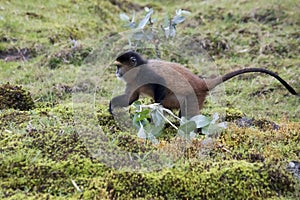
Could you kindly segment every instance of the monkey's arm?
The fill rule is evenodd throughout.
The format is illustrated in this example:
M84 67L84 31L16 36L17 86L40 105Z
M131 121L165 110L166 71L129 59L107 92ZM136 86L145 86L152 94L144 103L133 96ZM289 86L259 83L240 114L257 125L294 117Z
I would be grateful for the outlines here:
M139 96L139 93L137 92L132 92L134 93L130 96L125 94L115 97L110 101L109 107L109 111L112 115L113 113L114 108L119 107L126 107L130 105L135 101L138 100Z

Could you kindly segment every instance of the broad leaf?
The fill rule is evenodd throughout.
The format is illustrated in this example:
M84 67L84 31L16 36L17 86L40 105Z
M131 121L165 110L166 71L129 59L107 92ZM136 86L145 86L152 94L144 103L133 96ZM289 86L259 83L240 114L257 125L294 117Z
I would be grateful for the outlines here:
M176 25L181 23L186 19L184 18L186 17L177 15L172 19L172 23L176 24Z
M138 115L134 115L133 120L133 124L135 127L140 128L141 123L143 126L148 126L149 124L149 123L148 119L143 118L145 119L138 119L139 116Z
M155 18L151 19L151 23L155 23L157 20L158 19Z
M176 15L181 15L182 11L182 9L179 9L175 11L176 13Z
M143 29L150 19L150 18L153 13L153 9L150 9L146 16L141 20L137 28L138 29Z
M129 23L124 26L126 27L130 27L128 28L134 29L136 25L135 22L129 22Z
M160 143L159 142L157 138L150 132L149 134L148 132L148 138L152 143L156 145Z
M145 134L145 130L142 124L139 125L141 125L139 130L137 134L138 137L141 138L146 139L147 137L146 132Z
M180 126L178 130L181 131L186 134L190 134L190 132L194 131L197 127L196 128L196 123L193 121L189 121L185 123Z
M128 23L130 19L129 16L124 13L122 13L119 15L121 20L124 21L128 21Z
M151 117L153 122L155 126L161 126L161 124L164 124L164 119L160 113L161 113L163 112L158 109L156 109L151 112Z
M138 122L139 121L141 121L150 117L149 114L150 111L147 109L146 110L142 110L142 111L135 114L136 118L134 119Z
M151 128L149 128L149 132L153 134L155 136L159 136L161 133L164 127L164 124L160 124L159 126L151 126Z
M219 114L218 113L214 113L213 115L213 119L211 123L213 124L217 123L216 122L219 118Z
M196 123L196 127L199 128L205 127L206 126L210 124L211 122L211 120L207 117L203 115L197 115L193 117L190 119L190 121L194 121Z
M219 132L221 128L219 127L215 124L210 124L210 125L205 127L201 129L202 133L208 136L211 136Z
M181 10L181 14L191 15L190 14L192 13L190 12L185 10Z
M175 26L171 26L169 32L169 36L171 37L175 37L176 33L176 31Z

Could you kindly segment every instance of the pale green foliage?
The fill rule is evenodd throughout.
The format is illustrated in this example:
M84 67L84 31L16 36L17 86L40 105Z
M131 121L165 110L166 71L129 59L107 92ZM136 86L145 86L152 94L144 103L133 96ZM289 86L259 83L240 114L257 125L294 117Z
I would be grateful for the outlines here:
M157 30L161 30L166 38L174 38L176 35L176 26L181 23L185 22L185 16L183 15L188 15L191 13L190 12L180 9L176 10L175 16L171 17L170 19L168 15L164 17L164 21L163 24L159 24L157 19L152 17L154 10L151 8L146 7L145 10L146 13L144 17L138 22L136 22L136 18L135 13L133 13L131 19L130 18L127 14L123 13L119 15L121 20L126 22L125 27L126 27L133 31L133 35L132 33L130 40L129 38L129 44L133 43L132 42L131 40L151 40L156 37L158 33L159 34Z
M164 23L163 27L162 25L163 32L164 30L165 36L166 38L173 37L175 37L176 33L176 26L179 24L184 22L185 20L184 14L185 15L189 15L190 13L190 12L180 9L178 10L176 10L176 14L170 21L167 15L165 18Z
M134 126L138 128L137 137L150 140L157 145L158 141L156 137L160 135L166 123L169 123L173 128L177 130L178 135L186 139L192 139L196 137L195 130L201 128L203 134L209 136L213 135L221 130L226 127L226 122L218 123L215 122L219 119L219 115L217 113L212 116L214 117L207 117L203 115L198 115L188 119L184 117L179 118L174 114L170 110L163 107L158 103L147 105L142 105L140 101L136 101L134 104L135 110L133 121ZM169 118L172 118L179 121L180 125L178 128Z

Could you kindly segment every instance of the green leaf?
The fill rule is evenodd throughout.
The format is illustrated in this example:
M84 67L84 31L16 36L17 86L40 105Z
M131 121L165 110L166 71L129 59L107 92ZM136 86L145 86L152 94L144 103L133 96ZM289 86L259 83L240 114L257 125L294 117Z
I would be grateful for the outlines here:
M197 136L197 134L193 131L191 132L190 133L189 138L191 139L195 139Z
M142 110L142 111L135 114L136 118L135 117L136 122L144 120L149 118L150 117L149 112L150 112L147 108L146 110Z
M134 29L136 25L135 22L129 22L129 23L124 26L126 27L130 27L128 28Z
M146 139L147 137L146 132L145 134L145 130L142 124L141 124L140 128L137 134L138 137L141 138Z
M213 118L211 122L213 124L217 123L216 122L219 118L219 114L218 113L214 113L213 116Z
M176 15L181 15L182 11L182 9L179 9L175 11L176 13Z
M180 120L181 124L179 125L181 125L189 121L186 117L181 117L181 122Z
M185 22L185 17L180 15L181 16L177 15L172 19L172 23L177 24L175 25L182 23L184 20Z
M155 23L157 20L158 19L155 18L151 19L151 23Z
M150 18L153 13L153 9L150 9L146 16L141 20L137 28L138 29L143 29L150 19Z
M208 136L211 136L217 133L222 129L215 124L210 124L210 125L203 128L201 130L202 133Z
M181 10L181 14L190 15L192 13L190 12L185 10Z
M189 121L185 123L180 126L178 130L184 132L182 133L188 134L193 131L197 128L196 123L193 121Z
M169 18L167 15L164 19L163 27L165 28L169 27L169 22L170 24L169 19Z
M152 133L154 136L159 136L161 133L164 127L164 124L159 125L161 126L152 126L150 127L148 132Z
M170 26L169 35L171 37L175 37L176 33L176 31L175 26Z
M190 121L194 121L196 123L196 127L199 128L205 127L206 126L210 124L211 122L211 120L207 117L203 115L197 115L193 117L190 119Z
M121 20L124 21L128 21L129 23L130 19L129 16L124 13L120 13L120 15L119 15Z
M156 145L160 143L159 142L155 136L150 132L148 135L148 139L154 144Z
M141 124L145 126L149 125L148 117L149 119L150 117L150 110L148 109L142 110L138 110L140 109L140 105L138 104L141 102L137 102L134 106L136 106L137 109L135 115L134 113L133 121L133 125L139 128Z
M164 124L164 118L161 116L160 111L161 110L155 109L151 112L151 118L155 126L161 126L161 124Z
M141 102L139 101L135 101L133 104L134 108L135 106L136 111L140 111L141 109L140 105L141 107Z

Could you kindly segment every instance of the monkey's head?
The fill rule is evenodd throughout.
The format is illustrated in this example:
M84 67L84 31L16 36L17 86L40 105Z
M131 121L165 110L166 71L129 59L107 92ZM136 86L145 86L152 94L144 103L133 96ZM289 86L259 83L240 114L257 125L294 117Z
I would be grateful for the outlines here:
M128 71L133 68L147 63L147 61L142 58L139 54L133 51L127 51L119 55L114 63L117 66L116 75L118 78L122 78L124 74Z

